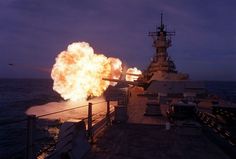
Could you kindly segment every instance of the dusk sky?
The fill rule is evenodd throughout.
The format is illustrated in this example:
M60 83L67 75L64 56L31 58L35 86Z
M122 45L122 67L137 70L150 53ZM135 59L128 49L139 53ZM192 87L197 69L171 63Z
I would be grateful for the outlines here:
M196 80L236 80L236 71L235 67L236 57L236 0L207 0L203 1L197 0L111 0L1 0L0 6L0 78L50 78L50 70L55 61L57 54L66 49L68 44L79 41L84 41L89 43L97 53L102 53L107 56L118 57L126 64L131 67L135 66L143 70L147 67L155 51L152 47L152 39L147 36L149 31L154 31L156 26L160 24L160 13L164 12L164 23L170 31L176 31L176 36L172 38L172 46L168 51L175 63L178 71L190 74L190 78Z

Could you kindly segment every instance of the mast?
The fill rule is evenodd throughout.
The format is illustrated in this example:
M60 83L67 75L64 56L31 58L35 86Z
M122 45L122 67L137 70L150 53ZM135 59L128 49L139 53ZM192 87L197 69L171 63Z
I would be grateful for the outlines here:
M152 45L155 49L155 54L153 58L153 60L149 67L149 71L151 75L152 74L155 72L177 72L175 69L175 65L174 63L169 56L167 50L170 46L171 48L171 36L175 36L175 32L171 32L167 31L163 22L163 13L161 13L160 22L161 22L159 27L156 27L156 31L152 32L149 32L149 34L147 34L153 38L153 45Z
M171 45L171 36L174 36L175 34L175 32L172 32L166 31L165 26L163 22L163 13L161 13L161 23L159 27L157 27L155 32L149 32L149 34L147 34L153 38L153 46L156 50L156 56L154 56L154 61L155 61L159 58L164 60L168 57L167 48L169 48Z
M161 13L161 21L160 30L163 31L164 31L163 16L163 13Z

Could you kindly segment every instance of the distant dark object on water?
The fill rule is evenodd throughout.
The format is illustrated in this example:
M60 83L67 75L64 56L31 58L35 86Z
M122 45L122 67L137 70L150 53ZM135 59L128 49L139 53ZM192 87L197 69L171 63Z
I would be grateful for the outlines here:
M13 66L13 63L10 63L7 65L12 66Z

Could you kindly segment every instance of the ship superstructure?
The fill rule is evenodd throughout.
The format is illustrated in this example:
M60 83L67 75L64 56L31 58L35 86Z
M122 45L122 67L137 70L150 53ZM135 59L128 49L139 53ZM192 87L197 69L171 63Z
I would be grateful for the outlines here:
M159 27L157 27L155 32L149 32L149 37L150 35L153 39L153 46L155 49L155 53L153 58L147 69L147 70L144 71L144 78L149 81L156 80L187 80L188 78L188 74L184 74L180 73L176 70L176 67L174 62L168 54L167 49L172 46L171 45L171 36L175 36L175 32L171 32L167 31L164 24L163 23L163 14L161 14L161 23Z

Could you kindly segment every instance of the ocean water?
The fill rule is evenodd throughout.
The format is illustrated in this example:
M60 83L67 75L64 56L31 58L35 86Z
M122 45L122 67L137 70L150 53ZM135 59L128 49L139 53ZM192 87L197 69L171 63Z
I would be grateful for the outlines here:
M0 79L0 159L6 158L10 158L11 156L15 156L12 158L23 158L25 151L21 151L25 148L26 142L26 137L27 131L26 126L26 122L20 122L15 124L5 125L1 125L1 123L5 123L7 121L22 119L26 117L25 112L28 108L34 105L39 105L47 103L53 101L58 101L62 100L58 94L51 89L53 84L52 80L46 79Z
M1 123L8 121L16 120L21 119L26 117L25 112L29 107L36 105L40 105L45 104L51 102L55 102L62 101L62 99L59 94L58 94L52 90L53 81L49 79L0 79L0 140L0 158L11 158L12 155L14 159L15 158L21 158L25 151L22 152L25 146L26 138L26 122L22 122L14 124L8 125L1 125ZM211 94L215 94L223 98L231 101L236 103L236 82L205 82L207 88Z
M209 93L217 95L222 98L228 101L230 101L234 103L236 103L236 82L234 81L230 81L226 82L222 81L213 81L209 82L205 82L206 88L208 89Z

